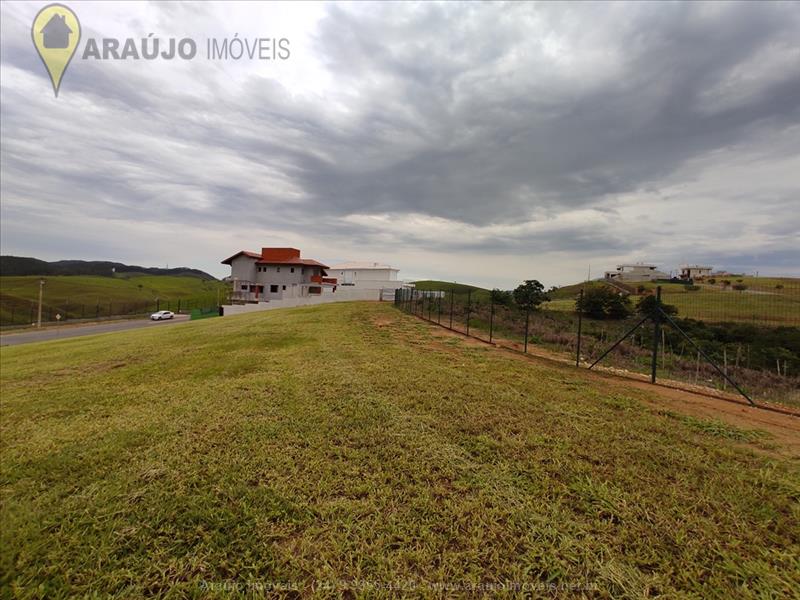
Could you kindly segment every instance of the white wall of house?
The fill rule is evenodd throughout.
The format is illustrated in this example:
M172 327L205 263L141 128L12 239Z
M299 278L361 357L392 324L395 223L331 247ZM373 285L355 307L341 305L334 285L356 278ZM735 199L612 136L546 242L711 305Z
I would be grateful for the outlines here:
M258 259L244 255L234 259L231 263L232 274L231 278L236 294L247 294L246 300L256 300L255 294L249 291L252 284L263 286L263 292L258 292L257 300L279 300L286 297L298 297L307 295L309 285L317 285L311 283L311 276L321 274L321 267L297 265L277 265L273 264L259 265Z
M665 272L659 271L655 265L645 264L627 264L623 265L618 265L616 271L610 271L605 273L606 279L616 279L622 281L649 281L659 279L668 279L669 275Z
M346 287L353 287L365 289L377 289L388 288L395 289L402 286L402 282L398 281L398 270L386 265L381 265L377 263L348 263L332 267L329 271L329 276L337 279L339 285Z
M226 316L284 308L350 301L379 301L381 297L381 290L346 288L337 288L336 292L332 292L329 287L323 294L293 298L285 297L279 300L271 300L267 302L260 302L256 304L228 305L223 306L223 314Z

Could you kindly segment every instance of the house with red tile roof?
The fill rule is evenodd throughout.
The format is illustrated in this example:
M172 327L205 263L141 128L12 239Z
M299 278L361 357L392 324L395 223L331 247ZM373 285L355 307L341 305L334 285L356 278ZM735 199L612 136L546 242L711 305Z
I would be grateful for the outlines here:
M261 248L261 254L243 250L220 262L231 266L232 300L240 302L262 302L287 298L314 296L336 292L337 279L327 277L329 267L313 259L301 258L301 250L294 248L273 248Z

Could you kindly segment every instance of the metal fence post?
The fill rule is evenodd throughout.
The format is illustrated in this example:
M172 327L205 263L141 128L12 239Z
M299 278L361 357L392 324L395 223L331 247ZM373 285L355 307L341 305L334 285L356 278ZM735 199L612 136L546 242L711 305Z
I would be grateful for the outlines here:
M442 305L443 292L439 291L437 292L438 298L438 314L437 323L441 325Z
M525 331L524 346L524 353L528 353L527 352L529 333L529 327L530 307L530 303L526 307Z
M454 300L454 289L451 289L450 296L451 296L450 303L450 308L449 327L452 331L453 326L453 322Z
M467 302L466 323L466 335L469 335L469 325L471 306L471 289L469 289L468 292Z
M654 323L653 336L653 341L651 363L651 383L656 383L657 371L658 345L660 334L660 323L661 301L661 286L657 286L656 291L655 310L652 318Z
M489 342L491 343L493 339L493 331L494 309L494 303L495 297L494 291L490 291L490 312L489 335Z
M580 358L582 335L582 317L583 307L584 289L581 289L580 291L578 303L578 326L577 333L576 356L576 367L580 367Z

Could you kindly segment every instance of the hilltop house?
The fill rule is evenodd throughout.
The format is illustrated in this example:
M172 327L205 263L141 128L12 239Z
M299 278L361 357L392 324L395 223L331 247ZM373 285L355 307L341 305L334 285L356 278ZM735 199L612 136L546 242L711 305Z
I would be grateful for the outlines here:
M333 266L330 270L331 275L335 275L340 286L350 286L363 289L396 289L402 287L402 281L398 281L399 270L388 265L375 262L349 262Z
M680 269L680 278L686 280L706 277L711 275L712 271L712 266L686 265L682 265Z
M69 26L66 24L65 15L59 14L54 14L43 27L40 31L43 36L43 47L50 49L63 49L69 47L69 35L73 33Z
M262 302L297 297L312 296L335 292L337 279L327 277L327 266L315 260L301 258L299 249L291 248L262 248L260 254L243 250L220 262L231 266L232 301L245 302Z
M616 280L629 282L634 281L651 281L659 279L669 279L670 275L657 269L657 265L642 263L636 263L634 264L624 264L618 265L615 271L606 271L605 278L611 280Z

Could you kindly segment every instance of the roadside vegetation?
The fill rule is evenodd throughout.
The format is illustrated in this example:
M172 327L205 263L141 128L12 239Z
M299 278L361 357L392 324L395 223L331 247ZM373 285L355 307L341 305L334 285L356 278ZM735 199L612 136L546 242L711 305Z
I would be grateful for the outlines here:
M2 348L0 585L9 597L205 595L211 586L286 583L305 595L391 597L397 593L385 588L359 588L357 582L415 582L418 596L436 595L429 586L521 582L540 592L584 585L585 594L606 597L795 597L800 595L800 472L797 461L771 452L769 434L655 409L644 393L615 380L600 381L572 368L519 359L459 338L438 336L436 329L383 303L348 303L260 313L111 335Z
M159 308L176 310L178 301L186 308L188 301L196 307L216 305L218 298L225 298L227 287L223 282L193 276L151 275L135 273L118 273L113 276L73 275L44 276L45 284L43 291L43 313L45 320L57 314L69 319L75 319L114 315L152 312ZM40 276L1 276L0 281L0 321L3 325L30 324L37 310Z

